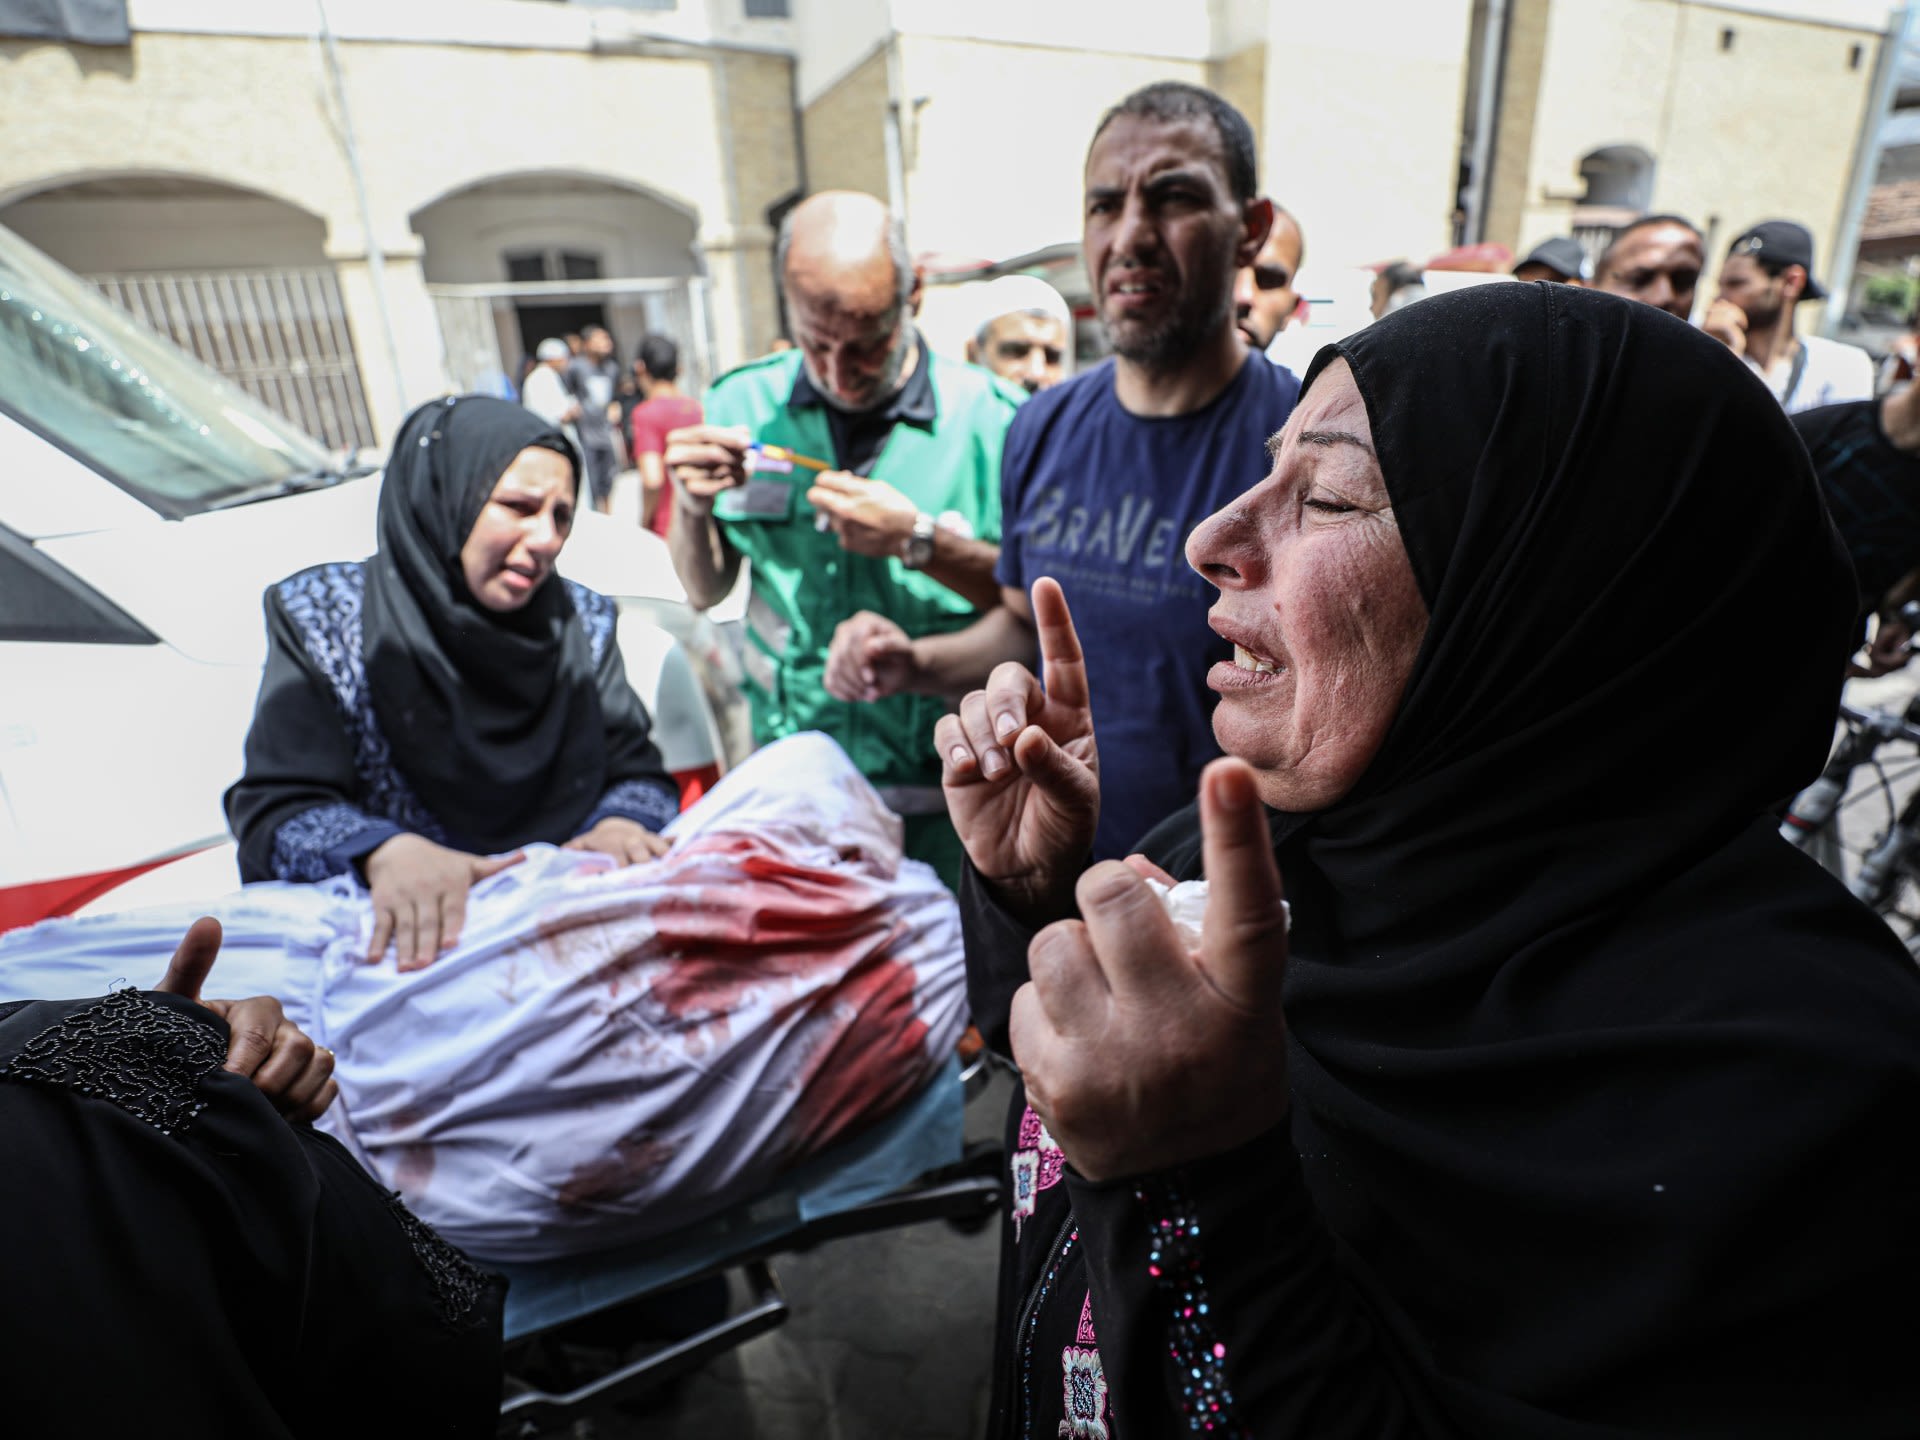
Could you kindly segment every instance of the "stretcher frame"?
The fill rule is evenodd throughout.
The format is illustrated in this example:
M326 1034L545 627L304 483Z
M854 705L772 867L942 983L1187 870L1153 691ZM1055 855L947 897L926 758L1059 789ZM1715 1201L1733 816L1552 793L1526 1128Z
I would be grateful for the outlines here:
M980 1140L964 1145L959 1161L927 1172L893 1192L742 1247L663 1284L623 1295L606 1305L515 1337L507 1346L507 1382L497 1434L503 1440L529 1440L641 1396L786 1323L792 1314L771 1262L780 1255L799 1254L831 1241L939 1220L969 1229L993 1222L1004 1200L1004 1160L998 1140ZM568 1332L602 1321L620 1308L673 1295L717 1276L733 1276L745 1301L687 1336L661 1343L632 1358L594 1369L573 1360ZM958 1075L963 1103L987 1086L984 1055ZM560 1379L531 1380L525 1372L534 1358L544 1359ZM955 1084L944 1076L933 1084ZM593 1348L606 1349L604 1337Z

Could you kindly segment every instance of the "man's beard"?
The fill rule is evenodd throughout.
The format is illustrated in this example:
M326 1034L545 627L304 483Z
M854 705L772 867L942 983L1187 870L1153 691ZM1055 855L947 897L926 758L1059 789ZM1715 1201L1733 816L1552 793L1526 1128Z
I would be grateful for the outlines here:
M1165 374L1185 367L1214 336L1235 324L1235 302L1230 289L1214 285L1210 296L1198 286L1181 296L1171 316L1151 329L1129 320L1116 324L1102 320L1114 353L1146 371Z
M1770 301L1763 299L1756 300L1753 305L1740 307L1746 315L1749 329L1758 331L1771 329L1779 323L1784 302L1777 298Z
M903 324L874 385L871 398L860 404L850 403L834 391L814 369L810 359L803 353L803 365L816 392L827 405L844 414L866 414L890 402L901 388L901 376L913 351L915 337L912 325Z

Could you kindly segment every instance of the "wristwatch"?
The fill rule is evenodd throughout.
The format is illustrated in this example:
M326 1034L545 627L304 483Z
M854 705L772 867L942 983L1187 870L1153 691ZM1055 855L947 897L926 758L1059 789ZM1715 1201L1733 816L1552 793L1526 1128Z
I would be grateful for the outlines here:
M906 569L921 570L933 559L935 543L936 519L930 515L922 512L916 514L910 534L904 542L900 558Z

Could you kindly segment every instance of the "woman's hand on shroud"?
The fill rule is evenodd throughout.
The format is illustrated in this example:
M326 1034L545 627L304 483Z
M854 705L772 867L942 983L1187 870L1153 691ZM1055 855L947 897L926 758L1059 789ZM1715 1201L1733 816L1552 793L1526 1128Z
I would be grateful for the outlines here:
M248 1078L290 1121L316 1120L338 1096L339 1086L332 1076L335 1060L332 1050L317 1044L285 1016L279 1000L265 995L237 1000L202 1000L201 990L219 952L223 931L217 919L202 916L188 928L155 991L182 996L220 1015L229 1024L230 1036L225 1069Z
M1281 987L1287 951L1286 910L1265 816L1246 763L1223 758L1202 774L1201 807L1209 897L1199 951L1189 951L1136 866L1111 861L1093 867L1080 880L1077 893L1083 920L1057 922L1036 936L1028 953L1032 980L1014 995L1010 1041L1030 1102L1077 1171L1092 1181L1139 1175L1227 1151L1264 1133L1286 1116L1288 1103Z
M935 735L949 814L974 866L1015 910L1037 915L1063 906L1093 842L1099 814L1098 762L1082 651L1063 592L1056 581L1043 577L1032 586L1032 605L1045 685L1023 666L1009 661L994 668L986 688L966 694L957 711L938 721Z
M570 850L595 852L609 856L623 866L641 863L666 855L671 847L671 841L648 830L636 822L622 817L607 817L582 834L567 842L562 848Z
M424 968L457 942L464 924L468 894L473 885L524 859L522 852L496 857L480 857L444 847L416 834L402 834L385 841L368 856L363 865L374 905L375 925L367 963L379 962L392 943L401 972Z

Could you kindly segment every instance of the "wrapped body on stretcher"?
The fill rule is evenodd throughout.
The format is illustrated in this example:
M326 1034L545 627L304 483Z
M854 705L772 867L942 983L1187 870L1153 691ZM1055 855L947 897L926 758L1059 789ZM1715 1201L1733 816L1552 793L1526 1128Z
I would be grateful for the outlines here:
M157 973L193 916L212 912L226 929L216 993L275 995L316 1042L335 1050L342 1099L320 1122L448 1239L483 1261L536 1262L631 1243L748 1197L806 1158L898 1107L940 1072L965 1025L964 975L956 904L929 867L901 857L901 825L831 740L809 733L760 750L668 829L675 847L663 860L619 870L603 857L542 847L474 889L461 941L430 967L402 975L392 959L366 964L373 916L364 890L346 876L316 885L260 883L214 903L48 923L0 937L0 999L82 996Z

